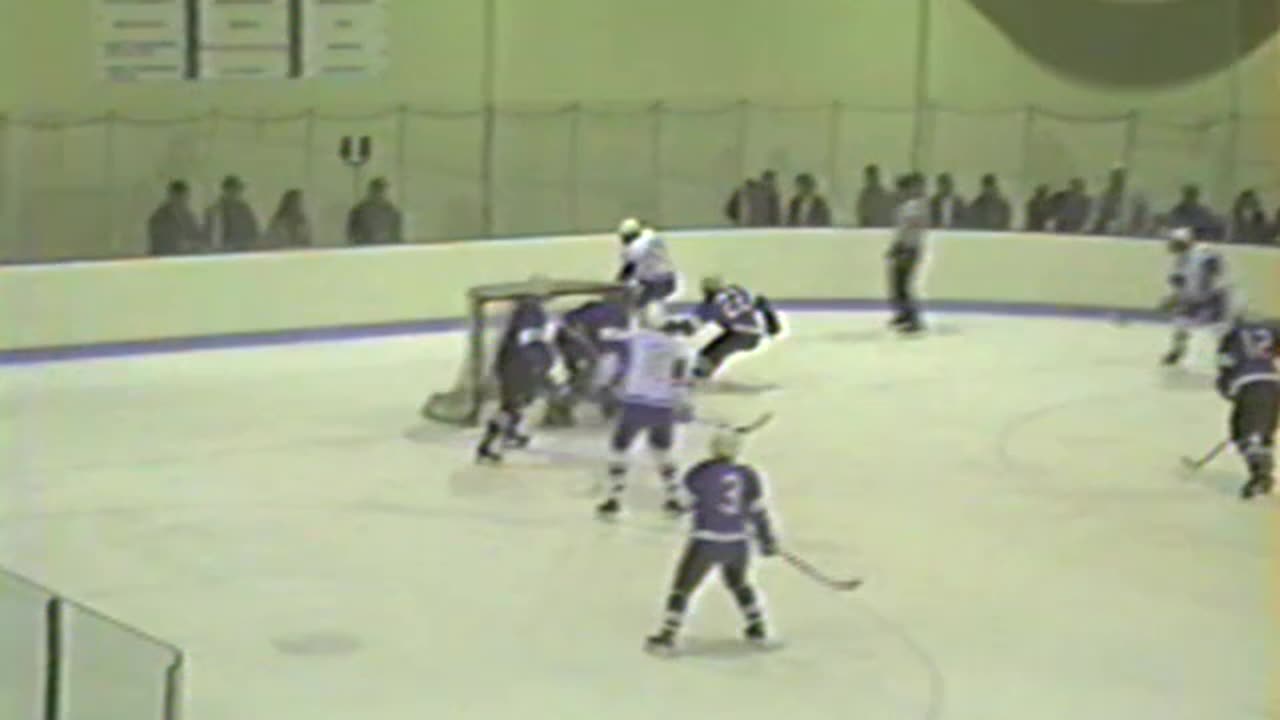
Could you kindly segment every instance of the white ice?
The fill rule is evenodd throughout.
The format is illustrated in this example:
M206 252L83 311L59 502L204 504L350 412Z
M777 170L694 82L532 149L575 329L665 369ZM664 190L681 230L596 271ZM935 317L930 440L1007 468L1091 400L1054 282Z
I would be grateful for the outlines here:
M1203 452L1224 434L1225 406L1211 390L1206 368L1169 372L1157 368L1168 330L1159 326L969 315L944 316L929 337L902 341L882 329L880 315L794 314L785 343L728 368L734 385L699 396L701 413L735 418L773 409L778 419L749 444L749 459L766 470L786 543L831 574L862 574L868 585L853 594L833 593L776 561L760 562L757 577L786 648L761 655L742 647L735 608L718 583L705 587L690 621L683 657L661 661L641 653L642 640L655 626L680 540L679 528L660 516L655 478L637 470L626 516L616 527L600 524L591 513L605 443L600 429L537 433L541 453L518 456L500 470L476 469L469 460L473 432L433 427L415 417L425 393L453 382L462 346L457 334L27 366L1 370L0 563L176 644L189 653L188 720L631 719L709 718L1026 720L1228 720L1278 716L1273 687L1275 502L1240 503L1241 462L1226 454L1195 477L1177 469L1179 455ZM0 667L0 694L25 692L12 686L34 671ZM694 427L683 440L682 460L696 460L706 431ZM73 636L72 655L124 657Z

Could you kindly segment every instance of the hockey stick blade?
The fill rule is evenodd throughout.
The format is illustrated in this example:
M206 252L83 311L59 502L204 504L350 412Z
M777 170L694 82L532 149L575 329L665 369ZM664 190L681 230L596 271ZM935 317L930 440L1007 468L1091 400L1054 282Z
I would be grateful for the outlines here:
M1211 462L1224 450L1228 447L1231 441L1228 439L1221 442L1200 458L1191 458L1185 456L1181 458L1183 466L1187 469L1193 471L1198 471Z
M824 573L803 559L786 550L782 550L779 555L790 565L806 576L827 587L839 591L849 591L859 588L863 583L862 578L839 579L833 578Z
M762 428L770 422L771 422L774 416L774 412L766 412L750 423L732 428L737 432L741 434L746 434L754 432Z

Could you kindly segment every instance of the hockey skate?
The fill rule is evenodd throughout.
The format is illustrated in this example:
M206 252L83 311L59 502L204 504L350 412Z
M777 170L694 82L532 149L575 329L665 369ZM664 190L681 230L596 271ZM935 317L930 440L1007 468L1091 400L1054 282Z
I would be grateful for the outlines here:
M514 432L506 434L503 438L503 447L507 449L525 449L530 445L531 439L529 436Z
M610 497L599 505L597 506L596 511L597 515L602 519L611 520L617 517L621 511L621 506L617 498Z
M1256 476L1248 481L1242 488L1240 492L1242 500L1249 500L1256 496L1268 494L1272 492L1274 484L1274 479L1269 476Z
M663 657L671 657L675 652L675 635L673 631L668 629L664 629L647 638L645 644L645 651L651 654Z
M682 515L686 512L686 508L675 498L671 497L664 502L662 508L667 515L673 517L678 517Z
M497 465L502 463L503 457L500 453L492 449L486 444L478 447L476 451L476 463L483 465Z
M1172 349L1161 358L1161 364L1166 367L1176 366L1182 360L1183 352L1178 349Z

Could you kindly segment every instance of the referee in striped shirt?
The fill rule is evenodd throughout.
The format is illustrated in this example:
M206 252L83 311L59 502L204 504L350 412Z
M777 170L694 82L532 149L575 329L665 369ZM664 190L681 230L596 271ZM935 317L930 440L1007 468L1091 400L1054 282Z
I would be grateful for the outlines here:
M924 196L924 177L918 173L909 173L898 180L898 199L893 242L887 254L889 270L890 303L895 313L889 325L901 332L908 334L917 333L924 329L914 295L914 285L915 275L923 255L923 244L929 225L929 208Z

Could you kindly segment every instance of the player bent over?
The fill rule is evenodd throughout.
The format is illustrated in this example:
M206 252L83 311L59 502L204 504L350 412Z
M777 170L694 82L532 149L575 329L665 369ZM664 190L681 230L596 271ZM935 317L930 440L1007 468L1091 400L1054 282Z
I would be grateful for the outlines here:
M628 334L632 323L627 290L620 289L607 294L601 299L588 302L564 314L557 330L555 344L569 377L568 390L560 400L549 407L548 424L564 426L574 425L573 410L576 404L585 399L599 402L608 417L616 410L615 388L621 378Z
M495 362L495 369L499 390L499 410L487 423L484 435L476 450L478 463L494 463L502 461L502 454L493 447L500 438L506 448L522 448L528 445L530 438L520 432L523 413L538 396L555 391L549 375L554 360L550 344L551 328L543 304L545 293L536 288L527 295L517 298L514 310L500 340Z
M759 346L764 335L777 336L782 330L781 321L766 298L754 295L740 286L725 283L719 276L711 276L702 280L703 301L695 310L695 318L704 323L714 323L720 326L721 333L700 350L694 376L703 380L712 377L729 357L735 354L754 350Z
M616 516L621 510L620 497L625 488L628 467L627 454L640 436L644 434L657 462L667 498L662 508L673 516L682 512L676 481L677 468L671 457L675 436L675 425L683 408L687 408L687 397L693 363L691 353L674 334L679 330L678 324L667 322L659 305L651 304L642 313L641 326L632 332L627 347L627 367L621 385L621 407L610 443L613 456L608 468L610 484L608 497L596 510L605 519Z
M1194 241L1192 230L1185 228L1177 228L1169 232L1168 249L1175 259L1169 278L1172 291L1161 304L1162 309L1172 311L1174 328L1170 349L1162 359L1162 364L1169 366L1178 364L1185 354L1191 330L1197 326L1221 324L1227 319L1232 291L1227 283L1225 262L1219 253Z
M1220 342L1217 388L1221 395L1232 403L1230 419L1230 437L1245 459L1250 478L1241 490L1241 497L1246 500L1272 491L1274 462L1273 449L1280 403L1280 375L1276 367L1277 341L1280 335L1275 325L1253 322L1241 318L1236 321Z
M621 222L618 231L619 237L623 245L622 256L622 267L618 275L618 281L630 284L636 288L636 305L641 308L653 302L663 303L676 293L677 279L675 268L664 240L651 228L645 227L639 220L629 218Z
M686 472L683 483L693 502L692 532L679 562L665 608L665 616L661 629L647 639L646 650L661 654L672 652L687 609L688 602L708 573L717 568L744 616L746 640L762 645L769 640L759 594L749 581L749 527L754 530L761 554L767 557L776 553L776 543L764 499L762 478L752 467L738 461L743 434L732 430L722 430L713 435L710 457Z

